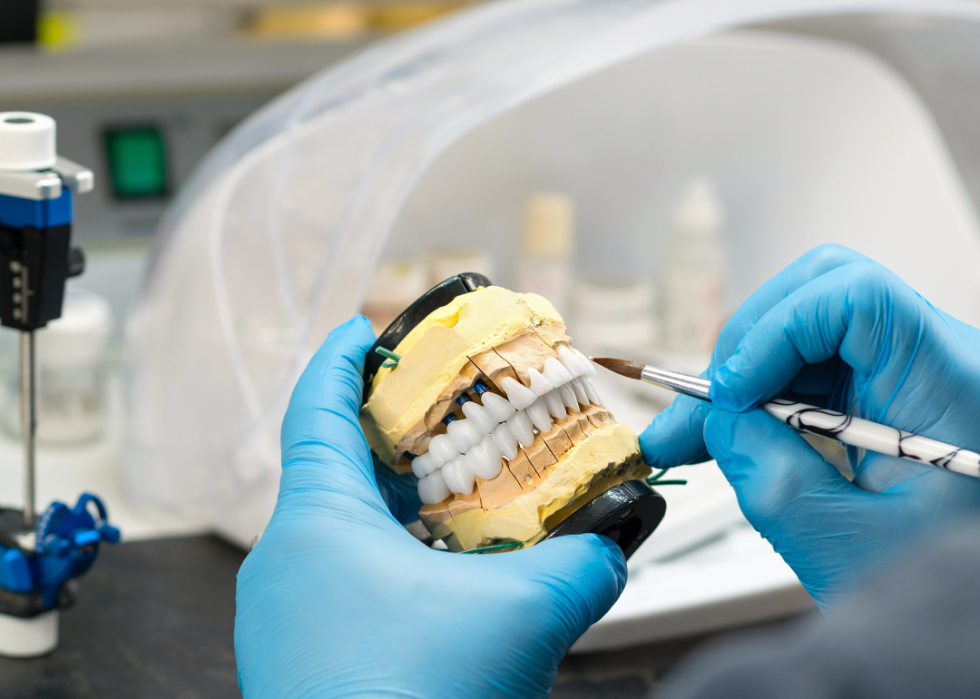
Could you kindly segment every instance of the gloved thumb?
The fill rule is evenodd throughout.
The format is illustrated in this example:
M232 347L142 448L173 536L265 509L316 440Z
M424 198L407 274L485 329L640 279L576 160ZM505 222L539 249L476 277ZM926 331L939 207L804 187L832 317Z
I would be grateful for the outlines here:
M745 413L732 413L717 409L711 411L706 421L704 434L707 447L735 491L742 511L751 524L779 550L781 544L772 538L779 534L772 529L774 523L793 521L792 512L796 510L819 519L821 511L853 494L854 487L794 430L759 408Z
M547 629L557 634L559 643L563 643L562 654L594 623L604 616L619 597L626 584L627 573L625 557L619 547L608 538L592 534L560 537L542 542L531 548L499 557L516 567L515 573L532 583L537 583L541 598L536 604L546 615L545 625Z

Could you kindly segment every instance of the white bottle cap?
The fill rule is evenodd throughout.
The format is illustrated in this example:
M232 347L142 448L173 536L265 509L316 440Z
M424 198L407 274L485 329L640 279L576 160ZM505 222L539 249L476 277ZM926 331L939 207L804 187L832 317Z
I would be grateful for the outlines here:
M680 203L675 211L674 220L679 233L691 235L714 235L723 222L723 211L711 180L703 176L692 179L688 184Z
M0 613L0 655L15 658L28 658L41 656L57 648L59 637L59 611L55 609L31 618L21 618Z
M571 256L574 242L574 205L570 197L560 193L540 192L532 195L527 201L525 209L523 244L524 254L528 257L558 260L566 260Z
M53 321L37 333L38 361L41 370L60 369L98 364L104 361L112 329L111 307L105 299L94 293L79 289L69 288L65 295L62 317Z
M14 171L24 171L41 170L55 166L56 160L56 125L54 120L46 115L27 112L0 112L0 169Z

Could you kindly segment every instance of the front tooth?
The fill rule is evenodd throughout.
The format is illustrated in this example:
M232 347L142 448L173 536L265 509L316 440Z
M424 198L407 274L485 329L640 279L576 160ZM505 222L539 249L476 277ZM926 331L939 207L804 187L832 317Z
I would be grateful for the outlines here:
M492 433L492 437L500 449L503 455L508 461L512 459L517 455L518 449L518 444L517 439L508 423L504 422L497 426ZM533 431L531 435L533 439Z
M526 409L526 413L535 427L541 432L546 432L550 430L551 424L551 418L548 407L543 398L538 398L535 402Z
M418 491L421 501L425 504L436 504L442 501L450 495L450 491L446 483L440 470L437 470L418 481Z
M582 363L586 370L583 376L594 376L597 372L594 363L588 359L585 355L578 350L573 348L573 351Z
M601 400L590 378L584 376L581 380L586 393L590 401L596 405L601 405Z
M565 368L557 358L549 357L546 361L544 367L543 376L557 388L567 383L572 380L572 376Z
M446 484L451 492L459 494L470 495L475 484L476 475L469 466L465 455L460 455L442 467L441 472Z
M570 383L573 389L577 400L581 405L588 406L589 404L589 399L584 387L582 378L576 378Z
M530 368L528 372L530 380L530 389L538 396L542 396L554 390L555 386L543 375L534 368Z
M559 359L573 379L581 376L586 373L587 369L572 350L566 346L562 346L558 351Z
M501 383L501 387L505 392L512 405L518 410L525 409L539 398L536 393L511 377L505 377Z
M485 480L490 480L499 475L502 469L502 451L491 436L487 435L466 454L469 467L476 475Z
M562 399L557 389L555 389L543 396L544 401L551 416L557 419L563 419L567 414ZM550 431L550 424L548 428Z
M570 410L578 410L578 403L572 383L570 382L559 387L558 390L559 394L564 405Z
M520 410L510 417L506 422L514 435L523 446L529 446L534 442L533 424L526 411Z
M510 401L494 393L486 392L481 397L483 405L494 419L499 422L503 422L512 416L517 410Z
M453 445L460 453L464 453L481 439L483 435L467 418L454 421L447 426L447 433Z
M500 420L495 419L485 407L476 403L471 401L466 403L462 406L462 410L467 419L477 430L481 435L490 434L497 425Z
M434 436L430 441L428 453L432 455L435 468L439 468L445 463L452 460L460 453L447 434L442 434Z
M437 469L433 456L428 451L418 456L412 460L411 465L413 473L420 479L425 477Z

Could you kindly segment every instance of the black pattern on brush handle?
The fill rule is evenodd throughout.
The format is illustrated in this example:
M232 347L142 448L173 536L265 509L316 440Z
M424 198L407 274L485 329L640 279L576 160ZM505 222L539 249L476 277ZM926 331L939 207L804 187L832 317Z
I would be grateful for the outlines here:
M784 399L773 399L760 407L795 429L830 438L847 445L930 464L959 473L980 478L980 454L898 429L834 411Z

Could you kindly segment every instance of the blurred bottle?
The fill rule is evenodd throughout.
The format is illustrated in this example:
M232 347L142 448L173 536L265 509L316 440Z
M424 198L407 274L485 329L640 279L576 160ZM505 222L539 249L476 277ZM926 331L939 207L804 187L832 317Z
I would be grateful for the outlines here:
M649 359L659 339L660 328L656 318L656 291L653 283L627 280L618 277L614 278L582 280L575 285L575 297L574 335L576 346L588 354L622 356L638 360Z
M662 289L664 298L663 311L667 347L673 351L686 353L711 352L724 318L722 300L727 278L727 264L719 233L723 220L723 210L710 180L700 176L689 183L674 215L675 234L673 243L665 260Z
M430 287L426 266L418 261L390 259L381 261L374 272L362 306L362 313L369 319L376 334L383 332L389 324Z
M533 292L545 297L553 304L560 314L568 313L571 290L571 261L574 248L574 206L570 197L561 193L541 192L531 195L526 203L521 254L517 267L517 289L522 292Z
M37 332L38 368L38 442L50 444L78 444L97 440L104 434L107 414L107 392L106 377L107 351L112 329L112 318L109 303L98 294L76 289L66 291L62 317ZM6 380L4 426L11 435L19 435L18 382L16 367L12 366Z

